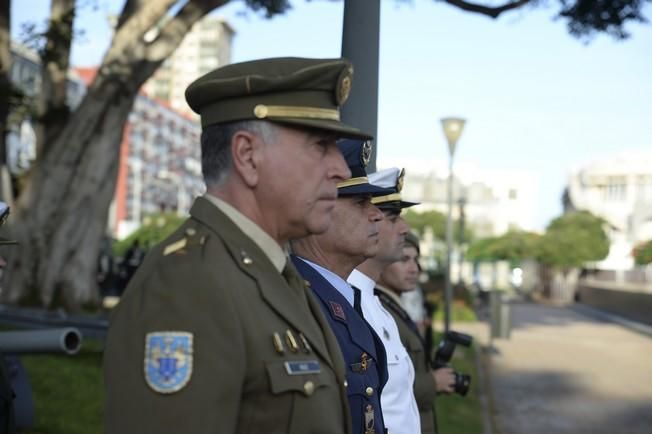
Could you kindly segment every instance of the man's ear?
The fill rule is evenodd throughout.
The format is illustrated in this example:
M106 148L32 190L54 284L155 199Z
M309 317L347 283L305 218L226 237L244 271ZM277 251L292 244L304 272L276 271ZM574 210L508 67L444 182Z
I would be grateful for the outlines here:
M262 141L254 134L244 130L240 130L235 133L231 140L231 149L233 165L234 170L239 174L244 183L248 186L253 188L257 185L259 177L259 165L262 154L261 149L263 145Z

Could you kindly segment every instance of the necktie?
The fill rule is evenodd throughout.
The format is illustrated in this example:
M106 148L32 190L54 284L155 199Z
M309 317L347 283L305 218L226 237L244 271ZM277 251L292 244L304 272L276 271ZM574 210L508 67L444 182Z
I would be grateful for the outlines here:
M361 291L358 287L353 286L352 287L354 294L354 309L363 319L364 317L363 312L361 306Z

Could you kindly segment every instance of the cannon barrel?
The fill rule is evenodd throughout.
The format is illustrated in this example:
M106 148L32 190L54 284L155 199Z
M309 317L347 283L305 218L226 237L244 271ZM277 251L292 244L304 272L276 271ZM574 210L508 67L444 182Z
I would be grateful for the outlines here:
M64 353L70 355L76 354L79 350L81 346L82 336L80 332L77 328L69 327L65 328L23 331L16 331L0 332L0 353L7 355L12 355L49 353Z

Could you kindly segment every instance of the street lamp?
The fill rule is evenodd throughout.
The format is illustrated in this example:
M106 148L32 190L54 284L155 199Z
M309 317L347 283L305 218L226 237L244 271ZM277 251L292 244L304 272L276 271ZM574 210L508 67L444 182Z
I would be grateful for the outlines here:
M448 203L448 211L446 229L446 236L447 254L445 280L445 291L444 295L445 307L444 318L445 316L445 332L450 331L451 304L452 300L451 271L452 236L452 211L453 181L453 161L456 145L460 137L465 124L465 120L461 118L443 118L441 121L444 134L448 143L449 155L449 166L448 189L447 199Z

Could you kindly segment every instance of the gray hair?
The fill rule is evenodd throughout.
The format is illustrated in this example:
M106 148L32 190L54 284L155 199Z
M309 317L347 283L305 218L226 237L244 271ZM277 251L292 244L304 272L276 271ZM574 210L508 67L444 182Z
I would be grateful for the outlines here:
M232 167L231 145L232 137L239 131L246 131L258 135L264 143L275 141L277 132L276 126L269 122L257 120L249 120L247 121L240 121L210 125L204 128L201 135L201 160L203 177L207 187L215 187L220 185L227 179Z

